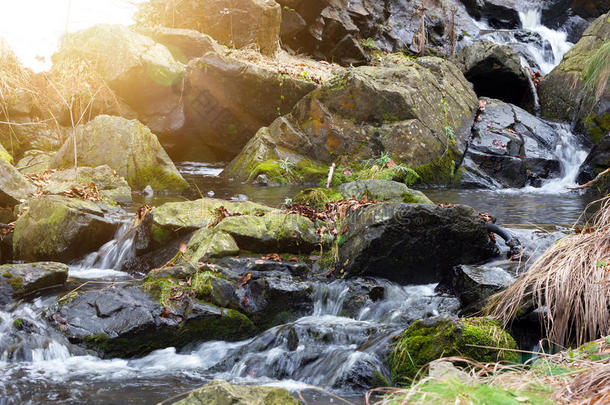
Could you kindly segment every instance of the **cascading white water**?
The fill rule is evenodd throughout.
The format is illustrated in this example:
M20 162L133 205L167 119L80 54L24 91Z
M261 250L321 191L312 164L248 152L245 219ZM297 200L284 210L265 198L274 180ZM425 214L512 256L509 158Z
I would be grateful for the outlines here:
M570 50L573 45L567 41L567 32L553 30L541 24L541 14L540 10L531 9L524 12L519 12L519 14L523 29L529 31L539 34L542 39L550 44L552 55L545 55L545 51L532 46L530 50L541 70L541 74L547 74L557 66L561 61L564 55Z
M576 182L580 167L589 153L578 143L576 136L571 132L569 124L553 124L559 137L559 141L554 152L555 156L561 167L561 174L557 177L546 180L540 187L527 186L519 189L500 189L499 192L504 193L512 193L551 194L559 194L573 192L569 188L577 186Z
M493 42L502 45L511 45L522 57L522 65L530 67L533 72L538 70L544 75L552 71L561 61L563 57L571 48L573 44L567 41L567 33L560 31L554 30L541 24L541 11L536 9L531 9L519 12L522 28L517 30L496 30L488 26L484 20L477 23L480 29L486 33L482 35L480 39Z
M129 222L124 222L116 232L114 239L106 243L96 252L90 253L83 259L74 265L70 266L70 276L74 277L87 279L91 278L124 277L127 275L120 271L123 263L135 255L134 240L134 236L133 232L130 234L132 227Z

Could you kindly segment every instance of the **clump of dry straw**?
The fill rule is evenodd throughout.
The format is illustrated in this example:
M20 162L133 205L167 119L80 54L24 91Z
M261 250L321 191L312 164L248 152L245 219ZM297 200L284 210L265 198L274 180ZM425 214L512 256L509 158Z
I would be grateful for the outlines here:
M521 309L531 307L546 308L543 321L547 338L551 341L563 346L570 344L580 344L610 334L610 235L610 195L589 205L583 215L592 207L600 206L591 223L584 226L582 231L576 228L576 233L560 240L535 261L528 271L506 290L492 297L488 311L493 316L509 324L517 315Z

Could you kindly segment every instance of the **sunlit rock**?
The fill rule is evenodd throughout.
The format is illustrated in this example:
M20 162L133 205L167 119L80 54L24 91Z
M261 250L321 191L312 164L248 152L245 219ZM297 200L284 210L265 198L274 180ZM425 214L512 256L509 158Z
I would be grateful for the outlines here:
M89 123L77 127L51 161L51 166L55 168L66 169L74 166L74 145L76 141L77 161L79 166L94 166L107 165L116 171L118 175L125 178L131 187L140 190L149 185L156 191L180 192L186 190L189 186L180 174L154 134L145 126L136 120L129 120L119 117L103 115L97 117Z

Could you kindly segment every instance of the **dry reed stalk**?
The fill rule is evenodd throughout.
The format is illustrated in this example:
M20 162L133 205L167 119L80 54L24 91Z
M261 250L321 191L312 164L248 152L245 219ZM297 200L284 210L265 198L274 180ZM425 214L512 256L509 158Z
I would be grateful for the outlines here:
M585 226L583 232L564 238L551 247L513 284L506 290L491 298L488 313L508 325L517 315L520 310L531 305L547 309L543 322L547 337L561 346L574 343L579 345L602 336L610 334L610 261L610 195L594 203L600 204L599 210L593 219L592 227Z

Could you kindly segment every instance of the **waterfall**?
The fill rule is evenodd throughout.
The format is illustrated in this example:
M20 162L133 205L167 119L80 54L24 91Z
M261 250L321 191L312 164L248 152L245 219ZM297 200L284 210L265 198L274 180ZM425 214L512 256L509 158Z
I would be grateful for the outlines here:
M566 32L553 30L541 24L541 14L540 10L531 9L524 12L519 12L519 14L523 29L532 32L539 34L543 41L550 44L550 52L544 52L545 49L540 49L532 46L530 50L541 70L541 74L547 74L557 66L561 61L563 57L570 49L573 45L567 41L567 36Z
M121 276L125 276L125 273L120 272L122 266L125 261L134 257L135 253L134 240L135 233L131 232L132 227L130 222L124 222L116 232L113 240L106 243L96 252L90 253L77 263L70 267L70 276L80 278L96 278Z
M567 34L562 31L556 31L541 24L541 11L536 9L530 9L528 10L519 12L522 28L515 30L496 30L491 28L483 21L478 23L479 27L482 31L481 40L485 40L502 45L511 45L521 56L523 65L530 67L532 71L539 71L544 75L552 71L561 61L564 55L570 50L573 45L567 41Z

